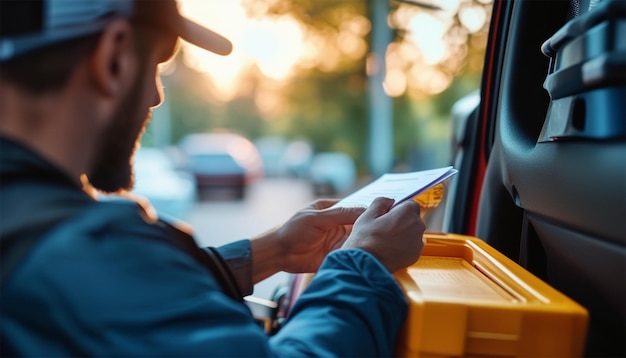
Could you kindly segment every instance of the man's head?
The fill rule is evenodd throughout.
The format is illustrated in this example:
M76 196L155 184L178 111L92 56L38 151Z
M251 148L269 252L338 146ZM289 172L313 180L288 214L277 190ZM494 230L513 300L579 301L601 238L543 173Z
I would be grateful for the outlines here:
M179 15L176 0L0 0L0 65L4 70L2 75L22 84L28 89L42 91L61 85L82 55L91 50L98 36L111 21L120 18L126 19L137 25L154 28L163 32L172 34L198 46L221 55L227 55L232 49L231 43L220 35ZM37 58L42 59L40 55L52 52L60 53L64 56L48 56L38 62ZM38 71L37 75L33 75L33 71Z
M95 124L104 123L89 149L92 153L84 169L95 188L110 192L130 187L132 183L131 157L149 116L149 108L159 105L162 95L156 66L172 56L178 37L216 53L226 55L231 51L231 43L221 36L182 17L174 0L0 0L0 62L1 80L20 88L30 96L44 96L67 87L68 80L78 72L82 77L81 85L95 95L90 97L94 115L104 117L105 121L94 120Z
M165 30L193 44L221 55L227 55L232 49L231 43L222 36L179 15L176 0L27 0L0 0L0 62L4 62L31 51L69 40L99 33L115 18L123 18L139 24Z

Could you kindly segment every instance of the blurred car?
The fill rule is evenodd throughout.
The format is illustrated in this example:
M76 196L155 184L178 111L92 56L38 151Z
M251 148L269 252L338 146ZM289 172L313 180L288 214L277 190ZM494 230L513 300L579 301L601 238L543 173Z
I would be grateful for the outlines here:
M313 186L313 190L316 195L342 195L352 190L355 184L356 178L356 167L352 158L346 154L341 152L323 152L315 155L310 166L310 179Z
M238 134L232 133L196 133L185 136L179 145L186 157L185 168L194 175L198 191L201 195L205 190L216 189L227 189L232 190L237 198L244 198L246 186L263 176L263 164L261 156L255 145L248 139Z
M176 170L173 162L164 150L156 148L141 148L136 153L134 158L135 180L135 185L132 192L147 199L160 216L167 215L180 219L185 219L194 204L196 200L195 179L190 175L180 170Z
M263 162L264 174L267 177L278 177L286 174L286 166L283 158L288 144L287 140L278 136L266 136L255 139L254 143L260 153Z
M308 176L311 164L314 154L311 144L304 140L297 140L288 144L283 155L283 162L288 175L298 178L302 178Z

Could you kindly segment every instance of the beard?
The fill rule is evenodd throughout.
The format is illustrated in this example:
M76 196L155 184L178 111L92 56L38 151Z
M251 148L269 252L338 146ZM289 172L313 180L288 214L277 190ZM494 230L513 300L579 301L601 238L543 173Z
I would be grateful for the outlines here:
M131 89L130 93L120 105L115 114L110 126L106 129L96 152L96 156L89 179L90 184L97 190L107 193L114 193L124 190L130 191L134 185L133 158L135 151L139 147L140 139L150 120L151 112L145 113L145 109L141 108L141 89L142 77L138 75Z

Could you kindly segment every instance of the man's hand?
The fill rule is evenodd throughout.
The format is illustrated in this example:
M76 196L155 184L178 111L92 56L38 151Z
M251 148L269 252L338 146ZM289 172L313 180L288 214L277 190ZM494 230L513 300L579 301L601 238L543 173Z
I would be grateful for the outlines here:
M284 252L283 270L289 272L316 272L326 255L331 251L341 247L351 232L352 225L359 216L364 212L365 208L330 207L338 200L319 200L297 213L284 225L278 231L278 237L282 239L280 243Z
M255 238L251 242L253 254L253 281L257 282L279 271L297 273L316 272L326 255L331 251L341 247L351 232L352 225L359 216L364 212L366 208L331 207L339 200L317 200L309 206L298 212L283 225Z
M338 200L319 200L298 212L283 225L259 236L251 240L253 263L253 281L256 283L279 271L295 273L316 272L323 260L330 251L340 248L358 248L366 250L376 257L391 272L413 264L419 257L424 246L423 237L425 226L419 215L420 209L419 205L410 199L391 210L394 200L385 198L377 198L368 209L362 208L331 207Z
M390 209L394 202L392 199L382 198L377 198L363 214L358 219L354 224L353 229L343 248L360 248L369 252L381 261L384 266L392 273L401 268L407 267L417 261L424 246L423 235L426 226L420 217L420 206L412 200L407 200L391 210Z

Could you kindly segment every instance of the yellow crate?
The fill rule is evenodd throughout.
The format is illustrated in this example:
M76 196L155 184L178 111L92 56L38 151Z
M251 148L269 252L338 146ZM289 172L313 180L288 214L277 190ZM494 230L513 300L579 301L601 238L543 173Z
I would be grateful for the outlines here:
M421 257L416 264L395 274L409 301L409 312L397 345L397 356L417 357L579 357L583 354L588 318L586 309L553 288L481 240L473 237L459 235L426 233L426 244Z

